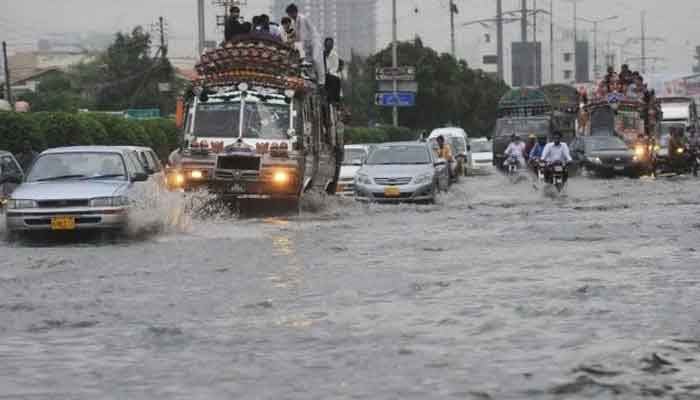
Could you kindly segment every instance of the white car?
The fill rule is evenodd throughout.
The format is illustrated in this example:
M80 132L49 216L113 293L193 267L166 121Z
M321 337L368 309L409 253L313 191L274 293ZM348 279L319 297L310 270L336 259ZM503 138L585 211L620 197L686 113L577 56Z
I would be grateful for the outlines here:
M486 138L475 138L470 141L471 155L472 162L471 169L478 171L485 171L490 170L493 166L493 146L491 141Z
M12 234L29 231L68 231L89 229L110 230L121 230L126 227L132 202L143 187L148 178L137 158L126 149L115 147L93 146L57 148L45 151L40 154L24 181L12 194L7 204L6 219L7 230Z
M336 191L339 195L346 196L354 196L354 181L356 175L368 157L370 146L357 144L359 145L348 145L344 146L344 154L343 163L341 167L338 186Z

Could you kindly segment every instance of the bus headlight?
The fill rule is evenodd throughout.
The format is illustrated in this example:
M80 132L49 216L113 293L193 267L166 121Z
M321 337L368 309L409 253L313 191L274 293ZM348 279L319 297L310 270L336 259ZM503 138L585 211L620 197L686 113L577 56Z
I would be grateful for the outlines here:
M190 172L190 177L193 179L197 180L201 180L204 176L203 172L200 170L194 170Z
M284 170L275 170L273 173L273 182L278 185L285 185L289 183L290 181L290 173Z

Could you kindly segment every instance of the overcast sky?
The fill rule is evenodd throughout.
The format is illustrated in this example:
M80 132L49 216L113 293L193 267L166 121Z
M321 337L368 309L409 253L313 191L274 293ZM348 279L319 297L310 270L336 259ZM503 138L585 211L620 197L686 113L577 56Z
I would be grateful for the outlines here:
M193 56L195 45L196 0L0 0L0 39L9 41L11 51L32 49L40 36L56 32L111 32L130 29L137 24L148 25L157 21L158 16L163 15L168 21L168 34L173 56ZM601 31L627 27L628 31L619 35L618 40L640 36L640 11L647 10L648 36L659 36L666 39L664 44L650 45L649 55L664 57L665 61L657 64L657 69L675 73L689 73L694 47L700 45L700 0L579 0L579 16L590 18L601 18L617 15L619 20L599 25ZM399 39L407 39L419 34L427 44L441 51L449 50L449 31L448 0L399 0ZM489 29L478 25L466 28L458 27L457 36L458 55L473 64L479 59L479 41ZM460 10L456 24L477 19L492 17L495 13L495 0L455 0ZM379 28L378 47L383 47L391 38L390 0L378 0L379 6L378 20ZM569 0L554 0L555 22L558 30L572 26L573 7ZM244 14L250 15L269 11L269 0L249 0ZM220 35L213 26L215 11L211 0L206 0L208 11L209 35L217 40ZM519 32L517 24L513 24L506 29L506 40L518 40ZM519 8L520 0L503 0L505 11ZM549 8L549 0L537 0L537 7ZM543 39L548 37L548 27L543 26L539 34ZM630 45L628 50L639 53L639 45ZM591 24L580 23L580 30L591 29ZM546 16L541 16L541 25L549 22ZM607 38L601 34L601 41Z

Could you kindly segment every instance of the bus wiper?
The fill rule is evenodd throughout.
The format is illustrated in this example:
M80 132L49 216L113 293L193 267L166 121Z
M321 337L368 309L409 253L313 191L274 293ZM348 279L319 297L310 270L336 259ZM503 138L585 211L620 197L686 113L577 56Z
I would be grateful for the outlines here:
M72 175L64 175L47 178L39 179L36 180L36 182L43 182L60 180L67 179L74 179L86 177L84 175L74 174Z

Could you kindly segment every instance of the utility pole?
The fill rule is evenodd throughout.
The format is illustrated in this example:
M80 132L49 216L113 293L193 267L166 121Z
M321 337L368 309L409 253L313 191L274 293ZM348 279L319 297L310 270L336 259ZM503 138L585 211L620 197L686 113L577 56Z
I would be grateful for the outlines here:
M539 74L538 73L539 67L537 49L537 12L538 14L537 5L537 0L533 0L533 59L534 57L533 64L533 86L539 86L538 81Z
M159 26L160 42L161 58L166 60L167 56L167 48L165 38L165 34L164 19L161 15L159 18Z
M641 68L642 74L646 74L646 33L645 20L646 12L642 10L641 15Z
M197 5L198 27L198 56L204 52L205 42L205 15L204 0L197 0Z
M7 52L7 46L5 40L2 43L2 48L4 64L5 82L7 96L7 100L10 104L13 111L15 110L15 105L13 99L12 92L10 71L9 66Z
M527 41L527 23L528 25L527 18L527 0L521 0L521 42L526 43Z
M499 80L504 80L503 45L503 21L502 4L502 0L497 0L497 39L497 76Z
M397 31L397 0L392 0L392 66L395 71L398 67L398 54ZM399 127L399 114L398 107L395 105L393 108L393 127ZM393 88L395 101L398 96L397 92L398 90L398 83L395 78L393 81Z
M553 0L550 0L550 58L550 83L554 83L555 80L554 75L555 77L554 71L555 67L554 62L554 23L553 4Z
M451 39L451 52L454 58L457 58L456 54L455 35L455 31L454 18L458 11L457 5L455 4L454 0L450 0L450 5L449 3L450 11L450 17Z

